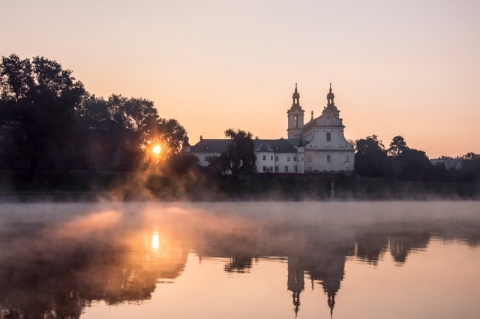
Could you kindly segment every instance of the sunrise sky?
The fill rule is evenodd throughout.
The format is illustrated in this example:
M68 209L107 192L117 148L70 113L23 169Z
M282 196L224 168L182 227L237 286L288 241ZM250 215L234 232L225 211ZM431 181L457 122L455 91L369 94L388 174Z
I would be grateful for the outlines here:
M344 122L346 138L353 140L376 134L387 146L395 135L402 135L410 147L425 151L430 158L442 155L457 156L470 152L480 153L480 0L337 1L231 0L183 0L173 1L151 0L88 0L76 1L54 0L0 0L0 55L18 54L23 59L39 55L59 62L83 83L90 93L106 97L113 93L153 100L162 117L177 119L188 131L191 143L197 143L201 134L205 138L223 138L225 129L238 128L251 131L253 135L262 138L286 137L287 112L296 80L301 95L300 102L309 120L311 109L317 117L325 105L330 81Z

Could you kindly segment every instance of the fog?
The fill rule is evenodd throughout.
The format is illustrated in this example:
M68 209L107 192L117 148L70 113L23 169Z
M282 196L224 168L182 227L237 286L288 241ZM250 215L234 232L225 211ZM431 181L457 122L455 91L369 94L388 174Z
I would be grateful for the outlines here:
M312 280L320 281L329 297L329 306L333 309L335 295L341 286L346 258L350 256L369 264L377 264L385 252L389 250L399 267L408 262L409 255L428 246L431 240L452 241L473 247L480 245L480 206L478 202L441 201L437 202L235 202L213 203L129 203L121 202L0 204L0 306L3 311L19 318L38 317L54 313L58 317L80 317L83 308L92 302L102 300L110 304L149 299L158 282L173 281L184 272L188 254L194 253L199 259L225 257L225 272L248 272L255 258L273 258L288 259L290 267L307 270ZM289 284L288 289L294 291L294 284Z

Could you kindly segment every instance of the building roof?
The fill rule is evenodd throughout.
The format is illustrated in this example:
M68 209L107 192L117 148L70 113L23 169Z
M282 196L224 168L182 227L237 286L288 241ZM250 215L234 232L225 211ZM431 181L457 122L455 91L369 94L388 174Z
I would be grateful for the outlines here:
M297 149L292 145L285 139L255 139L253 140L255 152L263 152L286 153L297 153ZM190 150L193 153L221 153L225 151L227 147L232 141L231 139L201 139L198 143L192 146Z
M256 139L252 142L254 142L255 149L257 152L257 147L262 143L264 143L268 145L275 153L297 153L297 149L290 143L285 139L273 139L269 140L261 139Z
M194 153L221 153L225 151L227 147L232 141L229 139L201 139L198 143L192 146L191 147L191 152Z

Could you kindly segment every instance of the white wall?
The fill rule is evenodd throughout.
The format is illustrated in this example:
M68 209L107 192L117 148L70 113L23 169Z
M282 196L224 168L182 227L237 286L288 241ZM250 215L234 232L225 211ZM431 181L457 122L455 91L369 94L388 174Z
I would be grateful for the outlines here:
M354 167L354 151L331 151L309 150L305 150L305 173L312 172L347 171L353 171ZM330 161L327 160L330 156Z
M254 153L258 156L256 163L258 173L265 173L263 170L263 166L270 168L271 166L273 173L303 173L303 153L283 153L263 152ZM265 160L264 161L263 156L265 156Z

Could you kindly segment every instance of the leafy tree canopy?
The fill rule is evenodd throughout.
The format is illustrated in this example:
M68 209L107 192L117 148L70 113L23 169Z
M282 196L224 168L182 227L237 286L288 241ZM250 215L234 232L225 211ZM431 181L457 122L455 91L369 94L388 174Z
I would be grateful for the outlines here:
M232 176L235 180L241 174L249 175L255 173L255 165L256 157L254 153L254 146L251 133L241 130L227 129L224 134L231 139L232 143L228 145L226 151L220 156L224 161L223 167L228 167L232 174Z
M400 155L407 149L408 149L407 145L403 137L401 136L395 136L390 144L390 146L387 152L389 156L393 156L396 157Z
M146 161L151 153L152 145L160 145L162 150L158 157L167 159L178 154L187 138L186 130L174 119L161 119L153 102L142 98L130 98L114 94L107 99L88 94L81 83L72 76L72 71L63 69L58 62L41 57L30 59L22 59L13 54L7 57L3 56L0 65L0 125L8 125L13 141L9 153L16 163L25 163L20 169L29 165L32 177L39 168L51 169L72 168L114 170L132 170Z
M36 172L41 161L60 163L59 159L62 155L66 157L72 156L72 128L75 124L75 113L86 93L82 83L74 78L71 70L64 70L60 64L55 61L49 60L43 57L36 57L32 59L22 59L13 54L7 57L3 56L0 65L0 79L1 121L15 128L16 140L14 153L16 157L29 163L30 171L33 176Z
M384 146L382 142L376 135L366 137L365 139L360 139L356 141L355 164L355 169L357 173L361 176L370 177L381 177L384 175L387 157L387 153Z

